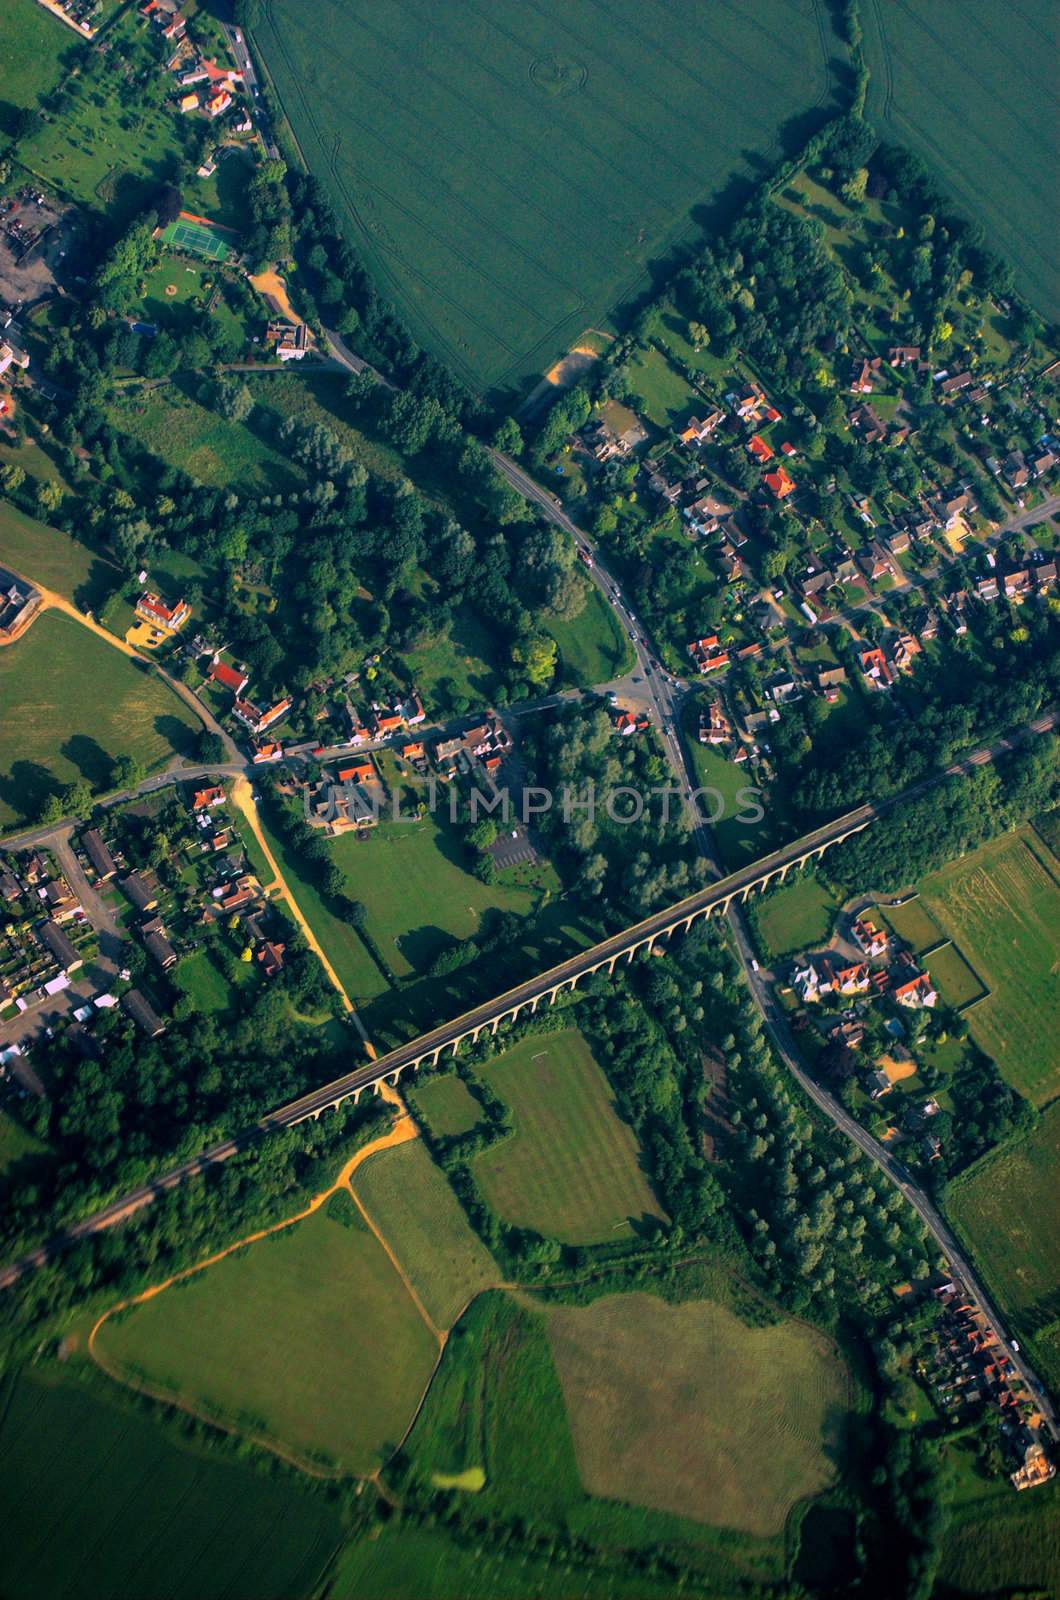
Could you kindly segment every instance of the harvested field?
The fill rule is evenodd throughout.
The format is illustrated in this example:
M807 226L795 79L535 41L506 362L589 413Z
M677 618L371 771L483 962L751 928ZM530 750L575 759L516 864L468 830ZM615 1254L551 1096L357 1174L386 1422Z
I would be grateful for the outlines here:
M586 1307L554 1306L548 1315L549 1338L568 1408L580 1473L588 1492L763 1536L779 1533L793 1505L833 1482L842 1456L843 1428L849 1402L848 1372L824 1336L790 1319L769 1327L749 1328L724 1306L704 1300L671 1305L646 1294L608 1296Z

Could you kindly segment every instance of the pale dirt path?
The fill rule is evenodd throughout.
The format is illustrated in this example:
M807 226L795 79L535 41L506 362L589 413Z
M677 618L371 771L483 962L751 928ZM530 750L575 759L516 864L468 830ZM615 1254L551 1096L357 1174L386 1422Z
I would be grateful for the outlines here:
M170 1287L224 1260L227 1256L307 1218L343 1188L351 1196L401 1278L417 1310L439 1343L439 1362L446 1338L435 1329L392 1249L366 1213L352 1187L351 1178L361 1164L374 1155L419 1137L418 1127L395 1089L384 1081L380 1085L381 1098L401 1109L402 1114L387 1132L354 1153L328 1188L314 1196L302 1210L248 1235L190 1267L178 1271L165 1280L105 1310L94 1323L85 1342L88 1355L111 1380L179 1410L234 1437L248 1438L250 1442L273 1453L297 1468L319 1478L341 1477L342 1472L329 1470L291 1450L268 1435L248 1435L245 1431L195 1407L189 1402L139 1379L132 1380L118 1364L110 1362L96 1347L97 1336L107 1321L119 1312L151 1300ZM427 1388L437 1370L436 1360Z
M249 283L260 295L273 299L290 322L296 326L302 325L303 319L293 310L287 292L285 281L273 269L249 278Z
M375 1060L377 1054L347 992L304 915L286 881L264 834L248 779L238 776L231 784L231 799L247 822L274 875L273 883L268 887L277 889L304 935L310 947L321 963L330 981L340 996L344 1008L358 1030L370 1059Z

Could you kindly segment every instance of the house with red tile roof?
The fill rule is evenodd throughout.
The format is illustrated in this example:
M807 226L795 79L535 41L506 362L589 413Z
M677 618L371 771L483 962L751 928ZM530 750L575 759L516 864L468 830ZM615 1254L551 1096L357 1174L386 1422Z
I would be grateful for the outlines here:
M280 759L283 754L283 747L281 743L274 741L265 741L254 746L253 760L254 764L265 764Z
M249 681L249 675L240 669L234 668L219 660L215 660L211 665L208 675L210 679L233 693L237 698L241 697Z
M338 769L338 782L343 783L361 784L373 781L375 774L373 764L369 761Z
M771 446L760 435L754 434L747 445L747 451L762 464L774 458L774 452Z
M782 464L775 471L765 474L764 482L776 499L780 500L785 498L795 491L796 483Z
M146 592L138 598L135 609L138 616L154 626L170 632L177 632L191 615L191 607L181 598L173 606L169 606L159 595L153 592Z
M192 810L197 812L212 808L224 803L226 797L224 786L212 786L196 792L192 801Z
M892 992L892 998L899 1004L910 1009L933 1008L937 1001L937 994L928 975L923 973L917 973L914 977L898 985Z
M895 679L883 650L878 647L872 647L859 653L859 665L864 676L873 679L880 688L889 688Z

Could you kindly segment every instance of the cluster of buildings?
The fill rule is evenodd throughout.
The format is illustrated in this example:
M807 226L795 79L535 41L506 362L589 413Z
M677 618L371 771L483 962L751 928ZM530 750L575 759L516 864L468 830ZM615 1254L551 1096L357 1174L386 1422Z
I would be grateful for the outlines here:
M14 1017L68 989L72 975L84 965L85 951L92 944L92 930L81 903L48 853L34 851L0 861L0 992L0 1017Z
M1004 1449L1012 1466L1009 1479L1018 1492L1049 1482L1057 1472L1045 1443L1041 1415L1015 1363L984 1312L959 1280L949 1280L932 1291L943 1312L929 1355L921 1358L919 1374L942 1410L957 1416L991 1406L998 1415Z
M429 746L431 757L440 775L450 780L460 777L472 777L482 773L494 781L513 746L511 735L495 713L489 712L485 721L461 734L437 739Z
M40 609L42 597L36 588L0 568L0 645L12 643L25 631Z

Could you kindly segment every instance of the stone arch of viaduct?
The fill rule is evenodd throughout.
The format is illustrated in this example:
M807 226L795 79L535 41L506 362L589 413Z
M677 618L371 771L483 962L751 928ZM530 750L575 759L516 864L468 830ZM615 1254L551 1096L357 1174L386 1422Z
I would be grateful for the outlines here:
M868 825L873 816L855 813L847 823L834 823L823 840L818 832L759 862L760 872L738 872L621 934L615 935L524 985L498 997L496 1001L383 1056L376 1063L290 1105L282 1121L288 1126L337 1108L351 1097L356 1103L365 1092L378 1092L384 1082L396 1087L405 1071L417 1071L422 1065L435 1066L446 1052L455 1057L466 1040L474 1044L485 1033L495 1036L502 1023L516 1022L522 1014L535 1014L543 1002L551 1006L561 994L573 991L582 980L603 971L611 975L621 960L629 964L642 949L651 953L661 940L667 940L676 932L686 932L698 921L718 913L725 916L734 900L744 903L754 891L762 892L774 881L783 882L790 871L801 868Z

